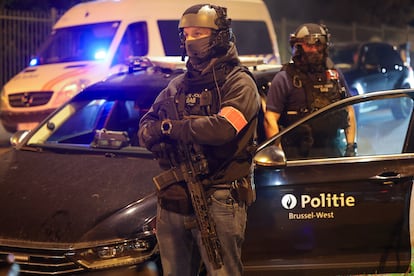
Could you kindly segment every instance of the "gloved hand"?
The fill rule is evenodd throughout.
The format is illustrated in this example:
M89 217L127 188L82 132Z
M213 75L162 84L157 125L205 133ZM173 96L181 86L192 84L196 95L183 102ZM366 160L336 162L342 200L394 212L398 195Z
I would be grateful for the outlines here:
M145 146L148 150L152 151L151 149L155 144L159 144L161 142L164 135L161 132L161 121L153 121L155 122L150 122L144 125L141 134L141 139Z
M166 141L166 142L157 143L152 146L150 150L158 161L159 164L161 168L166 169L170 168L172 160L170 159L175 159L175 157L174 153L175 147L170 143Z
M162 158L167 159L170 157L168 155L174 152L175 147L170 143L166 141L167 142L162 142L154 144L149 150L158 158Z
M352 157L356 156L357 146L357 144L355 143L348 143L346 147L345 153L344 156L348 157Z
M144 125L142 130L140 130L141 135L140 136L140 142L144 143L145 147L149 150L156 144L158 144L163 141L169 141L178 139L177 137L181 135L183 123L184 125L184 121L180 120L171 120L167 119L162 121L156 121L150 122Z

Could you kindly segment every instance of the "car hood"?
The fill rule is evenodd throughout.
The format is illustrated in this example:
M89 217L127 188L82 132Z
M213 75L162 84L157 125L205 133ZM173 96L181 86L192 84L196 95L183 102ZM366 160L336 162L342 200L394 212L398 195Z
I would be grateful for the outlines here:
M23 240L35 242L74 243L80 240L89 231L132 202L141 199L155 191L152 181L152 177L160 172L157 162L149 155L141 158L130 158L110 155L67 154L51 152L35 152L15 150L10 150L0 156L0 209L3 213L0 217L0 239L9 240Z
M360 70L356 68L351 68L349 69L341 69L341 71L348 85L349 86L355 85L354 84L354 83L362 78L366 77L361 70Z

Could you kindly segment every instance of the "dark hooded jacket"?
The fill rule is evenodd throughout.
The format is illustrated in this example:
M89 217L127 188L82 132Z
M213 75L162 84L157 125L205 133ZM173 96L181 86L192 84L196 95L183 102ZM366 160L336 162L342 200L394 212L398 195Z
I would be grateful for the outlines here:
M211 60L201 71L196 70L191 63L187 62L187 71L181 75L172 80L156 99L153 106L143 117L140 122L140 129L149 122L163 119L152 109L157 103L169 97L176 97L184 102L184 114L179 123L174 124L170 136L171 140L186 144L195 144L200 145L207 160L209 169L208 180L208 188L248 176L250 171L251 157L249 150L253 144L257 123L257 116L260 106L260 100L256 85L249 72L240 65L235 45L231 42L231 46L226 55ZM177 183L160 192L159 196L187 201L188 192L185 183ZM241 129L237 129L238 122L234 122L220 112L226 107L231 107L242 115L248 124ZM211 96L210 104L207 109L201 102L202 91L208 91Z

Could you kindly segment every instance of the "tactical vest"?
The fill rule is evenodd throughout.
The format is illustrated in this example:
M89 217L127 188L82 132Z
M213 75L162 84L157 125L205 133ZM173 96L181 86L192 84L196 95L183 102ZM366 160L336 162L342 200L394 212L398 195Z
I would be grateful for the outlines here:
M310 113L322 108L330 104L346 97L346 89L342 84L337 70L333 68L329 68L322 72L310 73L301 72L293 63L284 64L281 70L286 71L292 82L294 88L303 89L305 93L306 102L304 102L302 106L293 107L289 106L286 107L283 114L281 114L281 123L283 126L287 126Z
M181 118L185 116L207 116L218 113L220 109L220 97L221 99L220 91L215 87L211 85L210 86L202 85L198 85L196 86L187 86L181 87L176 95L176 102L178 106L177 109Z
M293 88L297 88L300 91L304 91L306 100L301 107L287 107L285 111L281 116L281 124L287 126L309 114L346 97L346 89L341 83L338 71L334 69L327 69L323 72L319 73L305 73L300 71L292 64L288 64L283 67L292 81ZM306 123L299 126L282 140L283 147L287 150L289 158L306 157L314 150L318 148L322 152L322 156L341 156L337 145L338 129L346 129L349 125L348 113L346 109L342 108L311 120Z
M221 88L225 81L228 74L235 68L246 73L255 81L255 79L251 72L245 66L235 66L237 67L229 66L230 67L224 66L215 71L215 78L204 77L200 82L195 82L185 81L178 87L178 91L176 95L176 102L179 104L177 110L183 112L182 116L207 116L219 113L221 106Z
M220 113L222 93L221 88L225 81L227 76L230 72L227 67L220 70L216 71L215 81L207 80L198 83L182 81L175 96L175 100L180 118L187 117L207 116ZM209 170L213 175L210 175L211 184L220 183L224 181L237 179L241 176L239 171L230 172L225 170L226 166L231 162L238 159L243 160L251 159L251 154L250 149L253 149L254 143L251 133L255 133L257 126L257 120L253 119L241 132L239 135L240 138L231 147L227 146L212 146L206 145L202 146L202 150L207 158ZM236 67L231 67L231 70L238 70L248 73L254 79L250 71L244 67ZM242 145L249 144L249 150L244 150L244 146L238 147L238 144ZM228 155L232 155L230 159Z

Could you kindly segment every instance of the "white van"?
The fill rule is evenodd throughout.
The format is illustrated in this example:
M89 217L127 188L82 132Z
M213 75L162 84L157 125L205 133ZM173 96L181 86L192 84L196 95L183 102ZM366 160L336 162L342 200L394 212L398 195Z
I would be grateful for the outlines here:
M182 13L191 5L200 4L200 0L182 0L178 1L164 0L99 0L79 4L67 11L53 27L51 34L39 50L36 57L31 60L29 66L6 83L1 93L0 118L5 129L10 132L33 128L50 113L87 86L105 78L110 75L127 69L130 56L167 57L181 60L182 50L179 46L178 29L178 21ZM240 56L249 56L262 57L266 63L280 65L280 60L275 30L265 3L261 0L212 0L211 4L228 7L228 15L232 20L232 28L235 35Z

